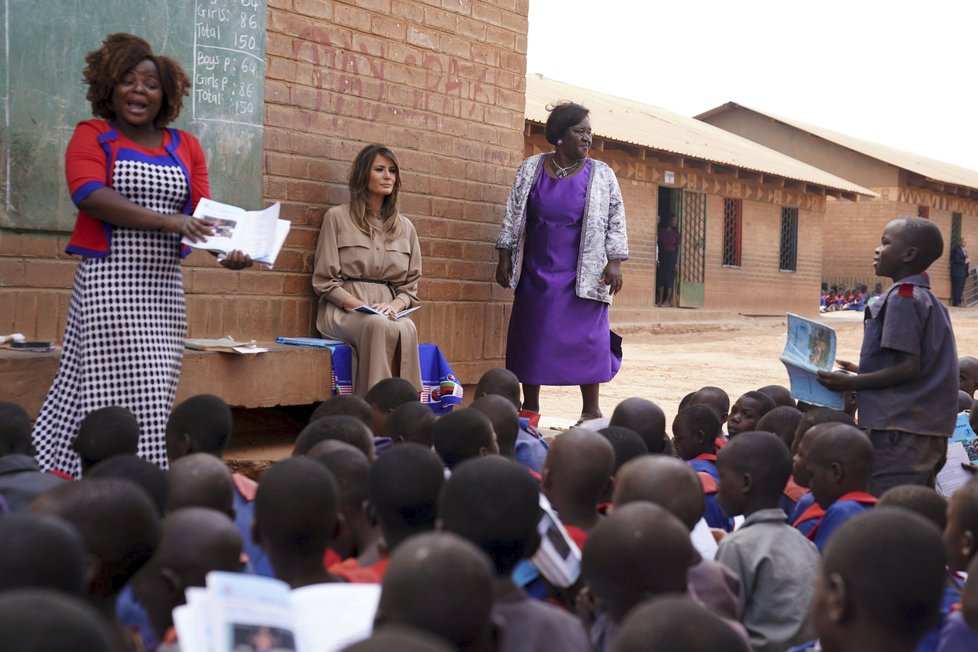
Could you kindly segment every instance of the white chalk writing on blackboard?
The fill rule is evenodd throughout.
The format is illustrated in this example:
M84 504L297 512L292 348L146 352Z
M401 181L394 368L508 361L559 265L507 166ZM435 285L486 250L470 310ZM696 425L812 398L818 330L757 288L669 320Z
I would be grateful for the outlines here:
M192 111L195 120L225 122L259 127L263 125L262 104L264 73L264 59L261 52L265 37L264 0L195 0Z

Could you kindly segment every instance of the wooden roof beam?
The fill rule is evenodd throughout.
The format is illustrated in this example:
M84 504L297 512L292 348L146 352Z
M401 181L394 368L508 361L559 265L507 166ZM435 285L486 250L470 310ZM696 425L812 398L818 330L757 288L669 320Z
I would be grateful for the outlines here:
M935 190L939 192L944 192L945 188L945 184L937 181L928 179L929 180L924 181L924 187L928 189Z
M810 183L806 185L805 191L811 193L816 194L822 196L826 196L826 188L816 185Z
M738 168L737 173L737 178L747 180L759 180L763 177L762 173L750 170L747 170L742 168Z
M738 169L736 167L717 163L713 163L713 170L714 174L720 175L731 176L737 176Z
M780 176L773 175L767 174L762 174L762 183L766 185L771 185L784 188L785 184L785 178Z
M842 192L839 190L829 188L825 190L825 195L838 199L842 198Z
M784 184L785 188L794 190L805 191L806 184L804 182L792 179L785 179Z
M709 161L705 161L700 159L695 159L687 158L684 162L684 166L689 169L701 170L708 173L712 171L712 165Z
M856 193L843 191L841 194L842 199L845 199L854 202L858 201L859 197Z

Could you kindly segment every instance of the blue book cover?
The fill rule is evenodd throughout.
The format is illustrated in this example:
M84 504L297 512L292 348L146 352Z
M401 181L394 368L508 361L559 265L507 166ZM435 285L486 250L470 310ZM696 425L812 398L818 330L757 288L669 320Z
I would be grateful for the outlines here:
M836 347L836 336L833 329L823 324L787 312L787 340L781 357L789 376L791 397L815 405L841 410L845 407L843 394L829 390L817 381L817 371L832 371L835 359Z

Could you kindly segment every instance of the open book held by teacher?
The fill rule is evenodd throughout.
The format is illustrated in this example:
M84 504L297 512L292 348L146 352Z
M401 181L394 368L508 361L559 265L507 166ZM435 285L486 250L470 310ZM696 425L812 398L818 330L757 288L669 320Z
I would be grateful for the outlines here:
M780 358L787 370L790 381L790 394L795 399L816 405L841 410L845 408L844 397L842 393L829 390L818 382L817 371L832 371L835 360L836 346L836 335L833 329L825 325L787 312L787 340Z
M200 200L193 214L196 218L213 221L214 234L203 241L194 243L184 238L183 243L189 246L216 252L220 255L226 255L235 250L239 250L251 257L254 262L261 263L272 267L288 235L291 224L288 220L279 219L280 204L276 203L261 211L246 211L238 207L204 198Z
M366 314L371 314L382 315L384 314L368 305L361 305L353 310L359 312ZM398 320L419 309L421 306L416 306L397 313L393 316L393 320Z

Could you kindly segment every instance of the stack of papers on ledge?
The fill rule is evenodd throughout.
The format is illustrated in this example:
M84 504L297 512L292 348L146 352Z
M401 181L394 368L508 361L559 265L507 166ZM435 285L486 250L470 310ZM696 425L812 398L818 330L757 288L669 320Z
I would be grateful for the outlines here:
M227 336L219 339L189 339L185 340L185 347L192 350L211 351L247 355L267 352L268 348L263 348L257 347L255 340L244 342L236 342L231 336Z

